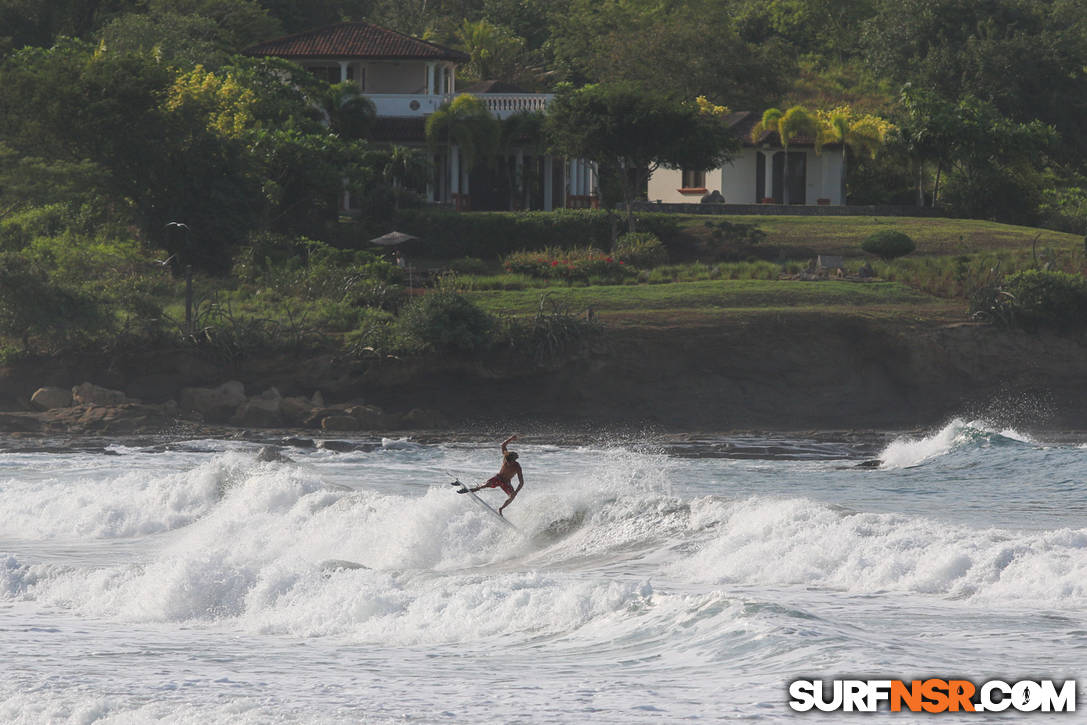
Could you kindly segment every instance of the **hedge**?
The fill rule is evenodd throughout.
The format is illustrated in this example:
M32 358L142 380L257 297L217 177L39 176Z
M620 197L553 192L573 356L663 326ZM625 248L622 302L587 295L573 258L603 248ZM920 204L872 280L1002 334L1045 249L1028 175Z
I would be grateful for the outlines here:
M450 259L468 256L489 260L503 258L516 251L550 248L570 249L580 247L610 248L612 223L607 211L562 209L551 212L459 212L431 209L415 209L400 211L395 222L397 230L419 237L420 241L412 243L418 254L439 259ZM639 214L640 229L650 231L663 240L673 236L678 228L678 222L673 216L665 214Z

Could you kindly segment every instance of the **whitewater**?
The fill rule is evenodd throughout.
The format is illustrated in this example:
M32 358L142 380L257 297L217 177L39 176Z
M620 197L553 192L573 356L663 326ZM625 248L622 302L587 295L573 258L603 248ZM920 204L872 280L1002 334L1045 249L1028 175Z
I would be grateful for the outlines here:
M978 421L954 420L927 434L871 437L755 435L551 445L543 434L517 445L527 484L506 514L518 533L451 488L448 472L476 484L494 474L500 463L497 440L424 442L363 437L348 451L285 447L285 460L261 461L259 443L221 440L117 441L101 446L28 446L26 441L0 440L0 723L356 723L360 722L609 723L792 720L787 685L795 679L960 677L968 680L1078 679L1080 712L1068 715L943 715L940 722L1082 721L1087 704L1087 438L1053 441ZM877 721L923 722L933 717L884 712ZM866 719L861 715L808 715L822 721ZM505 496L489 489L479 494L497 508Z

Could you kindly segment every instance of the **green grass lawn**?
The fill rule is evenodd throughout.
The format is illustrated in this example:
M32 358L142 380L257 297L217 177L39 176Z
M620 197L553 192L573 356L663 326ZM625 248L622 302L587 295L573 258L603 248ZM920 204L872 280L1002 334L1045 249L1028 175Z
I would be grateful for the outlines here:
M809 248L813 253L852 256L864 256L859 244L871 233L884 229L893 229L907 233L918 245L915 255L957 255L1014 250L1030 250L1036 237L1039 250L1046 247L1065 251L1083 248L1083 238L1077 235L1041 229L975 220L913 217L784 216L740 215L706 216L681 216L680 224L684 233L698 239L709 239L711 230L705 226L707 221L723 221L753 225L767 234L762 246L776 246Z
M804 308L809 310L828 307L857 310L870 307L906 311L916 309L944 310L948 307L947 301L930 296L899 283L885 282L858 283L839 281L716 280L679 283L577 287L553 287L546 290L481 291L469 293L469 297L486 310L499 314L532 314L540 308L541 295L546 294L548 300L564 306L572 313L580 313L591 307L597 313L620 313L631 314L648 311L773 309Z

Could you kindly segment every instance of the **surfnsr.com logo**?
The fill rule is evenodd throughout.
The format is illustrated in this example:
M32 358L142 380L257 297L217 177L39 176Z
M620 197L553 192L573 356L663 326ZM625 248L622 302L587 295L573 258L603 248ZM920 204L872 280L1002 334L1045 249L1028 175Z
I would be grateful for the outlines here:
M1074 712L1076 708L1076 681L1026 680L1010 683L999 680L991 680L978 685L968 680L931 678L911 681L870 679L814 680L795 680L789 685L789 706L795 711L803 712L812 711L875 712L879 710L937 713L952 712L999 712L1009 710L1024 712Z

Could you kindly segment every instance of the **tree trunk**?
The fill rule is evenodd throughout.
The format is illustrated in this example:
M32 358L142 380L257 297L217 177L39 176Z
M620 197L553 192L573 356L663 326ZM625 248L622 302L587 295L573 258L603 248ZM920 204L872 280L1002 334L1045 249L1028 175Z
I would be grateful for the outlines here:
M919 160L918 163L918 175L917 198L917 203L920 208L925 208L925 202L923 186L923 172L924 166L923 161Z
M942 162L938 161L934 185L932 200L932 207L935 208L938 202L942 168Z

